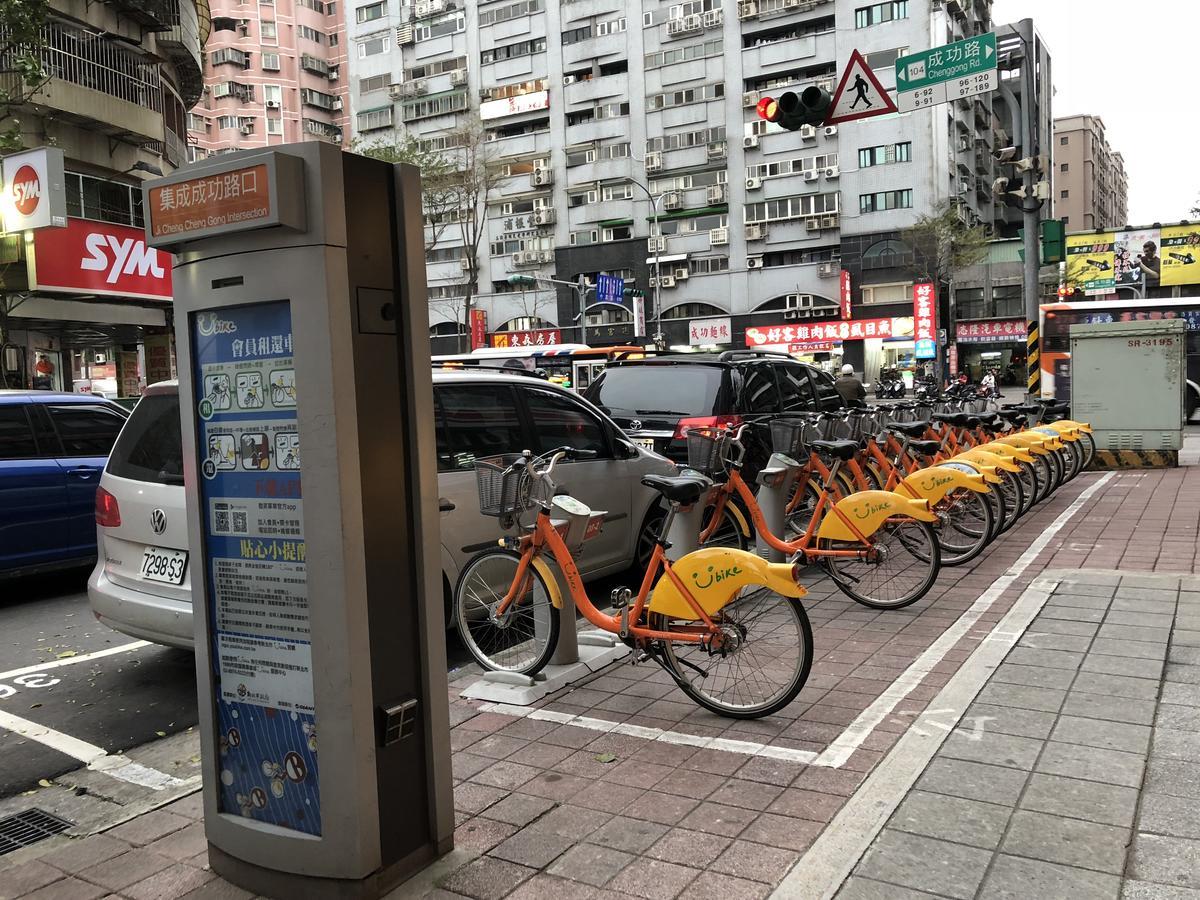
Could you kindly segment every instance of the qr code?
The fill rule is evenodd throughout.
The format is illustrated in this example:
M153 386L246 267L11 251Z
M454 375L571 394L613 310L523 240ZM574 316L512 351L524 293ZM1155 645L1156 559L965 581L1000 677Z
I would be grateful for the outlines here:
M248 519L246 510L236 510L233 514L233 531L237 533L246 533L248 530Z
M230 512L226 509L217 509L214 518L214 532L220 534L226 534L230 532Z

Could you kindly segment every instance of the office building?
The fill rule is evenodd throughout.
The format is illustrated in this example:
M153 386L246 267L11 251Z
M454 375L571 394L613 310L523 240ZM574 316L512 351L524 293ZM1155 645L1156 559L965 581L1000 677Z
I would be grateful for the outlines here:
M212 0L212 32L204 53L204 94L201 102L188 113L188 136L193 160L213 153L259 148L311 139L347 143L344 72L346 63L345 29L342 0Z
M693 320L731 317L734 347L746 347L746 328L771 336L771 345L804 345L795 326L816 320L838 322L841 270L850 271L855 319L882 321L912 316L912 256L900 236L920 215L952 202L965 222L990 224L993 132L989 94L912 113L789 132L756 118L758 98L817 83L832 92L852 50L860 50L886 89L893 90L896 56L991 30L990 0L760 0L625 4L612 0L498 0L489 3L430 0L402 7L397 0L376 0L348 10L351 125L358 141L387 145L412 134L432 148L444 146L447 134L477 116L485 151L506 178L488 198L488 232L478 249L480 304L494 333L555 325L564 339L627 344L636 338L629 304L600 304L589 287L580 311L578 290L544 281L540 290L515 289L507 280L514 274L595 285L598 273L617 275L649 294L647 334L663 331L668 346L689 345ZM434 332L448 337L462 330L463 249L457 228L449 227L429 250L429 284ZM868 342L879 360L903 354L902 341L864 340L862 330L844 341L846 356L861 367ZM830 350L823 328L817 354Z
M1104 123L1100 117L1086 114L1054 119L1055 183L1054 201L1056 217L1064 220L1068 231L1115 228L1128 224L1128 199L1127 178L1122 155L1112 150L1106 136Z
M169 257L145 247L140 183L145 178L170 172L187 161L186 113L201 97L203 82L201 55L209 30L208 0L106 0L87 3L51 0L35 52L49 78L7 112L18 122L24 148L54 147L64 154L67 223L4 238L1 302L8 304L7 343L0 355L0 381L5 386L30 385L63 389L94 389L123 395L136 394L145 379L172 376L170 341L171 264ZM21 48L6 44L0 69L11 73Z

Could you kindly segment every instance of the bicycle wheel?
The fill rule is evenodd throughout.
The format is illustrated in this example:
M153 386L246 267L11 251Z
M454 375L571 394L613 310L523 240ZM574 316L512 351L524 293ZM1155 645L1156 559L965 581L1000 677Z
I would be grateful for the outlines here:
M1093 434L1086 432L1081 432L1081 442L1084 446L1084 450L1082 467L1086 469L1090 468L1095 456L1096 450L1096 445Z
M1037 487L1034 503L1040 503L1047 498L1053 489L1053 466L1046 455L1035 455L1033 464Z
M955 566L963 564L977 557L992 539L996 520L994 507L1003 503L997 492L979 493L966 488L957 488L946 495L934 508L940 519L940 526L936 531L943 566ZM1002 506L999 517L1003 517Z
M924 596L935 582L940 566L940 553L936 533L929 523L901 516L891 518L869 538L872 544L871 552L865 559L854 556L820 556L837 587L857 602L876 609L896 609L909 605ZM861 546L855 542L843 542L819 538L818 550L858 550Z
M1064 447L1064 458L1067 463L1067 468L1065 477L1067 481L1071 481L1079 474L1083 467L1083 450L1081 441L1075 441L1073 442L1065 442Z
M1015 473L1007 470L1001 470L1000 474L1003 480L999 485L994 485L993 490L999 490L1003 498L1005 507L1005 514L998 528L998 534L1002 534L1015 525L1025 508L1024 486L1019 472Z
M1021 485L1022 495L1022 504L1020 515L1025 515L1037 501L1039 488L1036 467L1035 463L1021 461L1017 462L1020 468L1018 474Z
M705 548L714 547L725 547L746 550L748 538L742 530L738 519L730 508L734 501L730 499L726 501L721 514L721 521L711 536L706 540L699 543L699 547ZM701 535L707 530L711 521L715 506L710 506L706 508L701 528Z
M551 593L540 574L531 566L526 570L525 583L502 618L496 619L495 608L507 594L516 576L520 554L496 548L477 555L464 567L455 591L455 620L463 643L475 659L485 668L531 675L541 670L547 663L555 650L560 628L559 611L551 602Z
M1051 468L1051 486L1048 495L1054 493L1062 484L1064 480L1064 465L1061 450L1056 450L1051 452L1045 457L1049 463Z
M804 490L803 497L796 507L786 514L784 539L790 541L803 534L808 527L820 498L821 489L817 481L809 479L802 486L797 480L792 489L792 498L797 490Z
M719 715L738 719L756 718L772 714L793 702L807 680L813 657L813 636L807 615L799 600L783 596L763 586L747 586L712 619L723 634L722 648L704 647L692 642L662 642L664 659L684 693L701 706ZM659 615L656 627L669 631L669 623Z

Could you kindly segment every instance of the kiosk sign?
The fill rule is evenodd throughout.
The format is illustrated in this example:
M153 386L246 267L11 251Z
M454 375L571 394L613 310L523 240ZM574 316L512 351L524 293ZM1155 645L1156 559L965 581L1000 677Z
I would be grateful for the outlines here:
M193 313L190 321L197 391L197 436L204 543L203 566L208 588L219 751L219 810L310 834L321 835L317 745L301 484L302 476L290 304L285 300Z

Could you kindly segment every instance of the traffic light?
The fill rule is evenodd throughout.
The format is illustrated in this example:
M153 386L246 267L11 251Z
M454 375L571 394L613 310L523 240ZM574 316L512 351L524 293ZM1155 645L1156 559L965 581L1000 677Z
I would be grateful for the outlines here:
M623 296L626 298L644 298L646 294L645 290L629 287L623 289Z
M832 101L831 93L823 88L813 85L806 88L801 92L786 91L777 98L763 97L757 105L757 113L760 119L775 123L788 130L795 131L805 125L817 125L822 123L829 114Z
M1048 265L1062 262L1065 258L1065 228L1062 220L1042 220L1039 225L1040 245L1040 265ZM1019 258L1023 262L1025 258L1023 243L1018 250ZM1023 241L1025 229L1021 228L1018 232L1018 237Z

